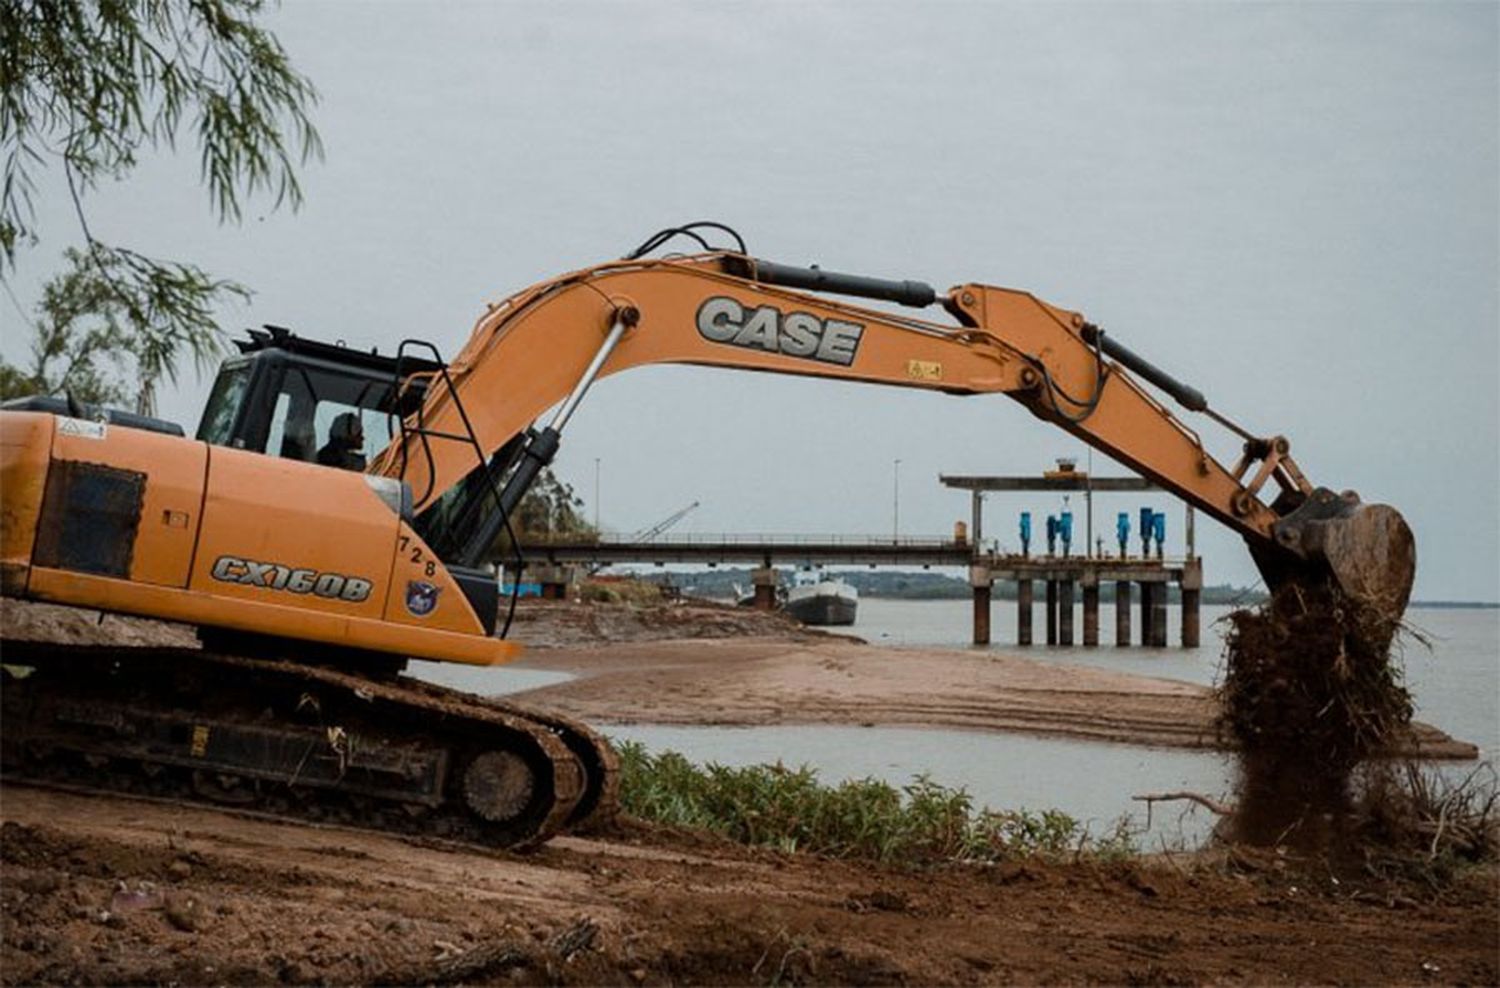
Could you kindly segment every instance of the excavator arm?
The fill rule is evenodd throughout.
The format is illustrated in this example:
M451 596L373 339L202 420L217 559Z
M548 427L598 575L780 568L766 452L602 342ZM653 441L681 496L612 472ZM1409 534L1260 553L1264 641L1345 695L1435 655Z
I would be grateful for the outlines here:
M476 446L488 458L505 447L514 465L501 496L508 512L537 472L554 456L563 427L597 378L646 364L696 364L901 386L964 395L1003 393L1244 535L1271 585L1329 569L1346 589L1399 616L1407 600L1416 562L1410 531L1393 509L1313 486L1295 464L1284 436L1255 437L1210 409L1202 394L1165 374L1076 313L1051 305L1023 291L967 283L940 294L921 282L884 280L770 263L731 251L605 263L532 286L490 307L445 375L430 374L422 409L403 423L402 433L370 467L373 472L405 478L416 488L416 511L423 512L474 470ZM1140 381L1151 382L1192 412L1204 413L1239 434L1244 444L1230 467L1211 456L1198 433L1150 392ZM945 311L944 323L851 303L829 295L847 295ZM469 563L494 540L492 528L469 542ZM530 428L550 408L556 410L542 429Z

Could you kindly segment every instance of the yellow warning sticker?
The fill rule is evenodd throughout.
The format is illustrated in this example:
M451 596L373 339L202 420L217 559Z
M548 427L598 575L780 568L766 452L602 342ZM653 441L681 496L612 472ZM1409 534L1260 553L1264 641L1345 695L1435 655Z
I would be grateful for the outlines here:
M191 754L195 757L201 757L205 755L211 729L203 725L196 725L193 729L191 744Z
M908 375L910 379L936 381L942 380L942 366L940 362L911 359L908 363Z

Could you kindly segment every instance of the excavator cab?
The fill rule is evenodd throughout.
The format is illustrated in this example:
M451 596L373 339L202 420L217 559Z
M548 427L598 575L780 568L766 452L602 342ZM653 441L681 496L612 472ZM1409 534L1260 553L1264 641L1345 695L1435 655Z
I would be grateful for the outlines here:
M361 448L343 450L369 461L399 430L399 417L413 413L426 396L425 374L441 370L443 364L405 354L399 358L304 338L282 327L268 325L235 342L239 353L224 362L212 388L195 437L204 442L280 458L327 465L333 458L326 454L349 429L351 416L364 440ZM478 562L466 566L454 558L454 538L440 522L447 522L449 513L431 512L423 517L413 517L411 487L401 481L401 516L431 547L478 614L488 633L496 629L497 587L493 574ZM489 486L482 469L443 499L444 507L466 493L464 523L482 518L489 505ZM355 469L347 459L339 466Z
M303 338L280 326L250 331L247 339L235 341L240 352L223 363L203 412L196 437L211 444L259 452L282 458L318 463L319 453L337 442L336 432L348 433L349 416L355 416L366 445L351 452L369 458L388 442L397 427L394 402L398 369L397 358ZM437 369L439 364L403 356L399 369L405 373ZM404 414L421 401L422 388L409 388L402 400Z
M400 432L400 418L416 412L425 398L429 376L443 369L439 362L406 354L399 358L304 338L283 327L267 325L235 343L239 353L224 362L210 392L195 438L201 441L286 459L328 463L329 457L321 457L352 414L361 428L363 447L353 451L369 462ZM443 561L462 575L481 567L505 520L495 509L493 492L515 463L526 436L519 435L431 503L411 524Z

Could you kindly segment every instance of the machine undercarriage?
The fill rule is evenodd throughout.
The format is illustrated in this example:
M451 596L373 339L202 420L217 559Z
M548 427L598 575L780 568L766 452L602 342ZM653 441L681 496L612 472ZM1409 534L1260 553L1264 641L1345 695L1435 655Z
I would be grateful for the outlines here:
M619 762L603 738L578 722L400 677L377 678L317 665L185 649L53 645L14 641L6 644L0 749L5 777L211 804L301 820L331 822L379 831L448 839L487 846L524 847L608 818L615 812Z

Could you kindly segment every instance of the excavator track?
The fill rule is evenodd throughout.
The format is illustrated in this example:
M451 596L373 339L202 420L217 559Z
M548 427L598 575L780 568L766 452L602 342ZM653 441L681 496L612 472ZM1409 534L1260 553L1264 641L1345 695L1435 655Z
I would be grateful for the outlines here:
M604 739L576 721L403 678L378 679L319 665L190 649L76 646L6 641L0 757L7 778L215 805L291 819L496 847L524 848L612 816L618 784L618 760Z
M604 736L581 722L556 713L515 704L493 697L475 697L411 678L402 678L403 687L434 696L460 696L507 715L535 721L555 733L581 763L585 778L584 790L565 823L567 831L581 831L602 826L613 820L619 809L620 762L618 754Z

